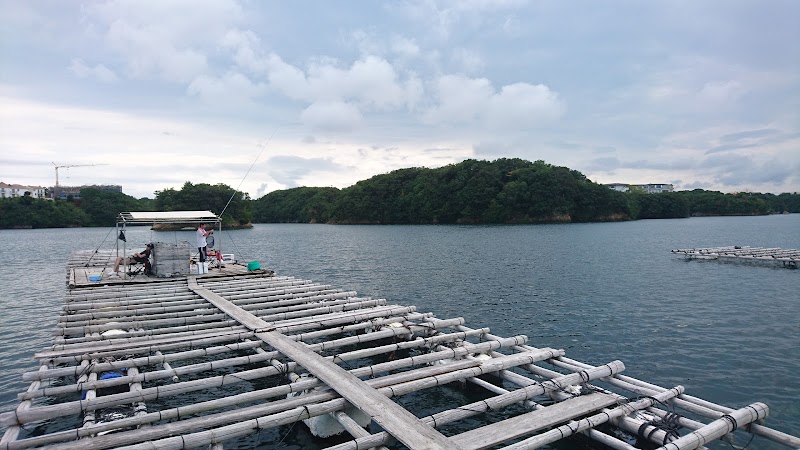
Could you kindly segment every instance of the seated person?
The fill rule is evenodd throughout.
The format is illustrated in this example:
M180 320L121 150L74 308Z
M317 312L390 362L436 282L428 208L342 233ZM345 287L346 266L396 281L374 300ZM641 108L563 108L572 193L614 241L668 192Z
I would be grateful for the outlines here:
M207 238L207 250L206 255L211 257L217 260L216 267L226 267L222 262L222 253L219 251L213 248L215 244L215 240L213 234L213 229L211 229Z
M223 260L222 253L214 249L209 249L207 253L207 256L213 259L216 259L216 266L219 267L223 267L221 268L227 267L223 264Z
M145 250L143 252L134 254L128 257L126 261L126 265L130 265L135 262L144 264L144 271L145 275L151 275L151 268L150 257L153 247L154 247L152 243L148 243ZM119 267L123 261L123 257L117 257L113 270L114 275L118 272Z

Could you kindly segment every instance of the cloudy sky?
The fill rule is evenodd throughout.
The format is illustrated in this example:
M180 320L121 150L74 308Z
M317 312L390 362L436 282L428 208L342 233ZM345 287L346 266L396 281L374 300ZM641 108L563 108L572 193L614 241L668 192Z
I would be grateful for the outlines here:
M0 0L0 182L53 186L54 165L104 164L58 170L62 185L121 184L128 195L153 197L154 190L180 188L184 182L238 185L255 199L272 190L301 186L348 186L371 176L404 167L438 167L471 158L491 160L504 156L543 161L580 170L595 182L671 182L679 189L705 188L725 191L800 192L800 1L524 1L518 0L289 2L247 0L113 1Z

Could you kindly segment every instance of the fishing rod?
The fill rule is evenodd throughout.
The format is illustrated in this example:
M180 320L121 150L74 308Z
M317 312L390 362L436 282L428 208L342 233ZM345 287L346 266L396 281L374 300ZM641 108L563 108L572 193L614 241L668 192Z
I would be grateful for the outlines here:
M237 187L234 191L223 209L219 215L220 219L231 202L237 193L242 184L249 174L252 169L263 153L267 146L271 141L278 128L276 128L272 133L269 138L262 146L260 152L249 168Z

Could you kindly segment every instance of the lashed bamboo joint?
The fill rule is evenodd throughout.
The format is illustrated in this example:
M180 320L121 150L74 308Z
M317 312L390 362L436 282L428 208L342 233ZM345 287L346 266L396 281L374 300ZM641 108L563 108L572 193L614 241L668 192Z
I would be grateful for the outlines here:
M727 246L723 247L719 247L684 249L675 249L670 251L674 254L684 255L686 259L711 260L716 260L724 262L734 262L759 265L797 269L800 264L800 250L794 249L768 248L743 246Z
M318 437L347 432L352 440L328 447L335 450L379 448L396 440L411 449L435 448L470 449L494 448L530 449L579 435L618 449L628 449L647 441L672 449L698 448L715 439L735 440L737 435L752 433L792 448L800 447L800 439L762 425L769 408L759 402L736 410L684 394L683 386L667 389L622 375L625 366L618 360L596 367L567 358L563 350L529 347L526 336L498 337L487 328L468 328L462 318L439 319L412 306L394 305L383 299L359 298L356 293L272 273L232 270L215 274L149 281L125 278L99 284L81 275L90 256L81 251L70 258L70 285L52 346L36 354L40 369L22 374L31 387L18 394L19 407L0 415L0 427L7 429L0 441L0 450L34 447L103 449L116 447L173 449L203 447L224 448L225 444L284 438L281 426L302 421ZM475 385L483 392L481 401L445 406L437 413L420 418L395 400L408 396L421 402L429 388L460 389L464 383ZM481 426L454 428L449 425L471 418L470 423L498 410L507 415L500 421L486 419ZM668 420L683 427L682 435L665 426Z

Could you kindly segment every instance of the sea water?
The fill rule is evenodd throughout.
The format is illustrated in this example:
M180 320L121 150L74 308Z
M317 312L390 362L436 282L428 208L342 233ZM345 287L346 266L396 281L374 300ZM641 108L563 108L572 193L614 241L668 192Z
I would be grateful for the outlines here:
M441 318L464 317L469 327L490 327L493 333L504 336L526 334L533 346L565 349L568 357L596 365L620 358L626 365L625 374L666 387L682 384L689 394L736 408L761 400L771 407L766 425L794 435L800 435L800 271L707 261L687 261L670 253L670 249L729 245L800 248L800 214L750 217L721 217L582 224L491 226L348 226L292 224L257 224L254 228L220 233L217 245L240 261L257 261L280 274L309 279L399 304L414 305ZM0 276L0 412L16 407L16 394L28 388L20 373L38 369L32 355L48 346L64 297L67 257L75 249L113 248L114 228L85 228L81 229L0 230L3 259ZM239 445L269 448L301 448L319 445L298 425L264 432ZM148 242L192 240L192 232L154 232L145 227L128 229L128 243L135 248ZM418 414L436 412L438 405L459 392L438 389L423 398L426 404L411 405ZM758 437L749 448L783 448Z

